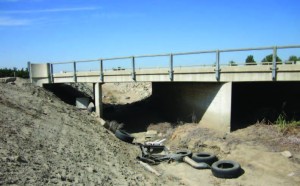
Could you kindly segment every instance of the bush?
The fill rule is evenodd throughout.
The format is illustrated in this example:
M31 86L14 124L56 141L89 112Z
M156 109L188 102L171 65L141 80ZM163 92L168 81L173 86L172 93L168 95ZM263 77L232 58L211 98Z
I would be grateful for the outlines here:
M279 131L283 133L287 133L298 127L300 127L300 121L293 120L289 121L286 119L286 115L283 113L281 114L280 114L275 122L275 123L277 126Z

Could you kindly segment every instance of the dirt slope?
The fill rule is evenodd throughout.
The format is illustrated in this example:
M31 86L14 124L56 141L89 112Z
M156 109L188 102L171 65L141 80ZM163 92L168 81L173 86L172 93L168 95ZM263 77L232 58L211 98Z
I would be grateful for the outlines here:
M178 176L182 178L188 184L193 185L200 182L206 185L243 185L248 186L257 185L262 186L267 185L278 186L285 185L296 186L300 184L300 166L299 162L300 158L300 143L285 136L277 132L275 126L271 126L258 124L227 134L205 128L197 124L185 124L176 128L167 142L168 146L172 149L179 148L187 148L195 152L210 152L217 155L219 159L225 159L234 160L240 163L244 171L243 175L236 179L219 179L214 177L209 170L196 171L190 167L183 164L174 164L170 166L161 165L164 172L169 172L176 169ZM290 151L294 157L288 158L284 157L281 152L286 150ZM299 134L293 138L300 139Z
M97 120L86 112L78 110L74 107L64 103L50 93L39 87L34 87L23 80L18 79L15 85L11 84L0 84L0 185L14 184L19 185L55 185L53 184L76 185L174 185L171 177L158 178L145 170L136 162L135 158L139 151L136 147L120 141L113 135L99 124Z

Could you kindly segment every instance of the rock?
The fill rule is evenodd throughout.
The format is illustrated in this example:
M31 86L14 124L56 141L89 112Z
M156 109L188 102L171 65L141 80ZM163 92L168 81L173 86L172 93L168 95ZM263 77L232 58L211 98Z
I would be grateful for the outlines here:
M54 176L58 179L61 179L61 175L58 173Z
M124 98L127 99L127 100L131 98L129 97Z
M50 182L54 184L57 184L58 182L59 181L55 178L53 178L53 180L52 178Z
M76 181L74 180L76 179L72 176L68 176L67 179L67 181L72 182Z
M86 170L90 173L94 172L93 171L93 168L91 167L87 167Z
M7 77L5 78L0 78L0 83L6 83L13 82L17 79L13 77Z
M100 121L100 123L103 127L104 125L105 127L106 121L101 118L98 117L97 119L99 123Z
M93 102L90 102L87 108L88 112L94 112L95 110L95 106Z
M287 158L291 158L292 156L291 152L289 151L284 151L280 153L282 154L281 155Z
M67 177L66 179L66 176L61 176L61 180L64 181L66 181Z
M17 161L21 163L28 163L27 159L23 156L18 156Z
M146 138L153 138L157 136L157 131L153 130L148 130L145 135Z
M9 156L11 157L7 157L7 161L11 162L15 162L17 159L17 157L13 156Z
M291 177L296 175L294 174L296 173L292 172L287 175L287 176Z

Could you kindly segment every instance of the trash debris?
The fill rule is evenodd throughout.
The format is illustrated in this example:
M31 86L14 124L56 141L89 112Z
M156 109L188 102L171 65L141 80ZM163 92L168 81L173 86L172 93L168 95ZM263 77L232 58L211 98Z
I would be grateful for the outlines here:
M149 165L148 164L141 161L138 162L147 170L153 173L157 176L161 176L162 175L153 168Z
M146 142L146 145L162 145L162 143L167 139L164 139L160 140L156 140L152 142Z
M289 151L284 151L280 153L282 154L281 155L287 158L291 158L292 156L291 152Z
M198 169L207 169L211 167L206 163L202 162L199 163L194 161L194 160L187 156L186 155L183 159L183 161L195 168Z

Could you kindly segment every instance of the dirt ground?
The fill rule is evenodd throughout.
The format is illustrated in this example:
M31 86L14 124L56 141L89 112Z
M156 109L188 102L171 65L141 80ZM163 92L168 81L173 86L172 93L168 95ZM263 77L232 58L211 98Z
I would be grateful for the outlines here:
M178 184L193 185L247 185L251 186L262 185L300 185L300 130L299 128L294 131L287 134L281 133L276 126L258 123L243 129L240 129L231 133L224 133L212 130L206 127L210 124L202 126L198 124L173 124L165 122L161 123L153 123L148 126L147 130L154 130L158 132L157 136L151 140L167 138L165 144L171 151L175 151L179 149L188 149L194 152L208 152L216 154L219 159L225 159L234 160L240 163L245 173L236 179L220 179L213 176L210 170L197 170L184 163L170 163L172 164L163 163L154 167L166 176L174 176L178 178ZM134 88L123 92L118 91L118 85L111 84L105 85L103 87L104 93L114 93L116 103L122 104L131 102L131 100L124 100L124 97L129 97L134 92L138 92ZM150 139L145 139L146 132L140 132L133 134L138 142L143 142ZM287 151L291 152L293 156L289 158L284 157L280 152ZM139 100L139 96L135 94L135 100ZM135 85L141 88L146 84ZM145 89L151 91L151 87ZM133 86L125 84L124 86Z
M26 80L18 79L15 84L0 84L0 185L209 185L245 185L249 186L264 185L300 185L300 137L299 130L285 135L279 132L275 126L262 124L258 124L230 133L221 133L196 124L183 124L177 125L165 122L154 122L143 132L133 133L137 141L145 141L146 130L154 130L159 133L151 140L167 138L166 145L172 152L178 149L189 149L195 152L211 152L217 155L219 159L230 159L239 162L245 173L236 179L223 179L215 178L209 169L203 170L197 170L184 163L163 163L152 167L163 175L158 177L147 171L137 162L136 157L140 152L136 146L125 143L119 140L109 131L100 125L99 119L86 111L77 109L73 106L66 104L50 92L46 91L42 88L32 86ZM151 94L151 84L103 84L103 101L107 104L117 104L121 105L131 103L147 97ZM291 151L293 157L289 158L282 156L281 151Z
M39 87L35 87L22 79L18 79L15 84L0 84L0 185L101 185L175 185L177 182L172 176L159 178L147 172L136 160L136 156L140 153L138 148L134 146L123 142L117 139L112 133L101 126L98 120L87 112L66 104L52 94Z

